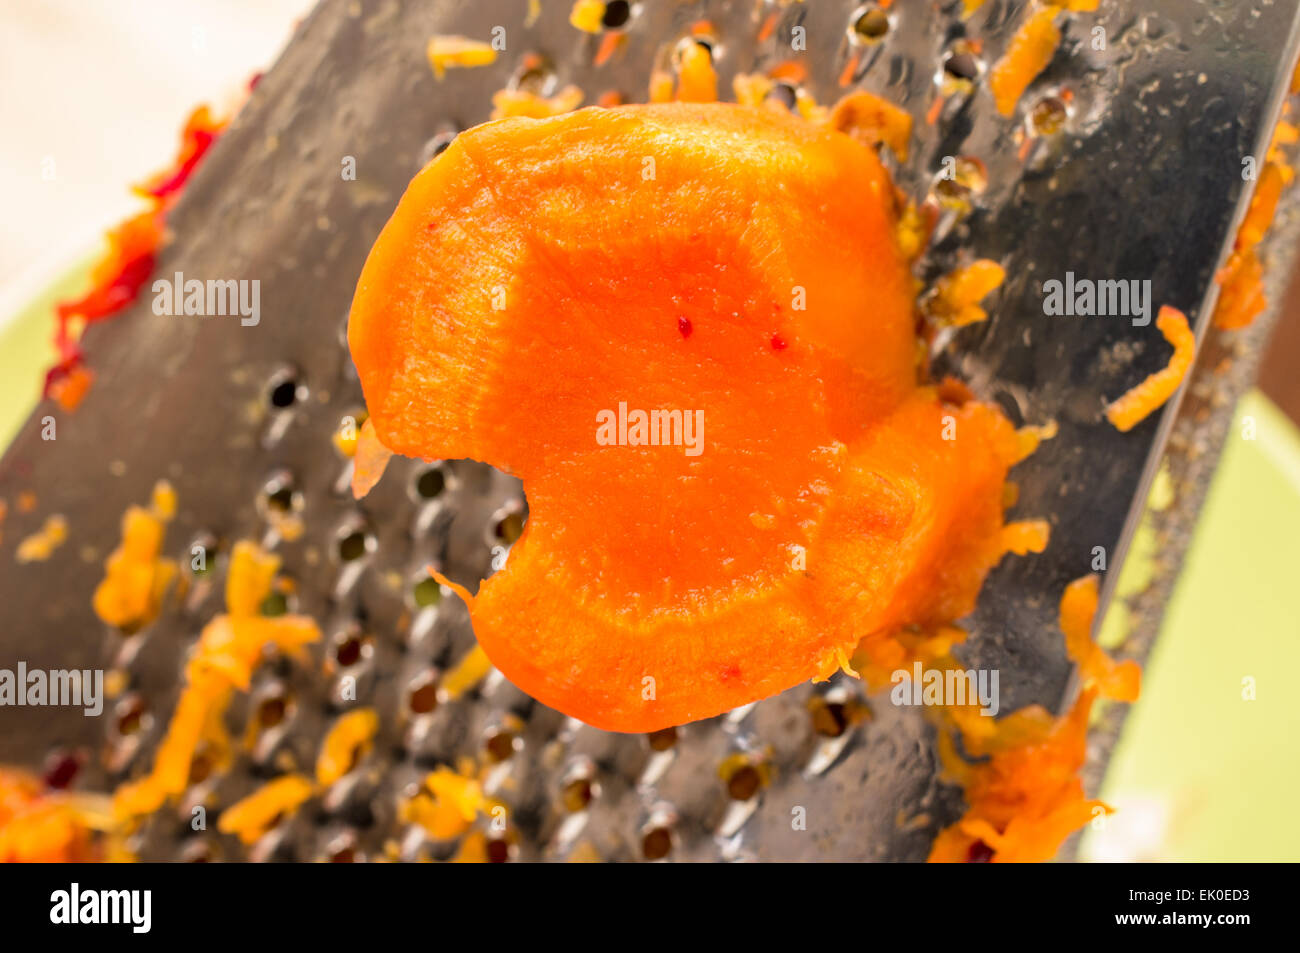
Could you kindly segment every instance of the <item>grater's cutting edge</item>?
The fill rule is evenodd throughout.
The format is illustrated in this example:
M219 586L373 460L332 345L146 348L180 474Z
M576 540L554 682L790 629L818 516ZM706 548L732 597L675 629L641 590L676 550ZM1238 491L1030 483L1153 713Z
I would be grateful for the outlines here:
M324 726L330 688L317 673L354 623L376 638L359 703L378 703L384 726L374 754L314 807L278 828L250 852L255 857L379 856L396 839L404 856L447 854L403 830L392 815L396 795L434 765L513 737L501 776L512 824L505 832L487 830L506 855L520 860L567 857L583 842L605 859L921 859L937 830L960 812L960 793L936 782L930 728L915 713L877 702L870 722L844 723L845 704L863 704L857 683L805 686L723 717L684 727L670 746L667 739L605 735L540 707L493 675L471 699L443 705L427 720L404 714L405 687L431 666L446 666L473 645L462 607L446 598L434 613L415 611L409 592L429 561L471 583L488 572L498 525L523 504L517 484L474 463L398 464L362 506L340 493L345 464L333 455L328 434L360 404L341 329L361 261L399 194L438 133L486 118L491 94L536 49L552 57L555 82L577 82L591 98L617 87L638 100L652 59L706 15L718 30L716 54L724 90L732 74L799 57L810 66L809 88L832 101L856 4L642 4L630 24L624 59L597 69L590 64L597 40L572 29L549 4L534 28L520 26L525 4L326 2L309 19L204 165L169 221L177 240L163 254L157 273L261 278L266 315L258 328L156 317L142 304L87 337L87 354L99 377L75 416L59 417L59 440L40 441L40 407L0 465L0 496L35 487L41 502L33 515L12 514L5 538L33 531L40 516L61 511L72 538L44 565L5 569L0 591L16 624L0 640L3 658L24 658L33 667L125 667L153 719L130 763L138 771L150 755L175 700L181 655L219 604L216 586L127 640L103 627L90 612L90 593L130 503L144 502L155 479L167 477L179 488L181 511L167 545L177 556L211 532L227 542L263 537L258 497L286 474L308 531L278 548L298 583L297 608L316 617L327 631L310 667L279 663L259 672L253 693L230 712L236 729L269 691L295 694L296 725L282 747L309 771ZM1061 434L1016 474L1023 490L1018 514L1054 517L1055 545L1036 560L1004 564L985 587L967 663L1005 672L1003 710L1065 697L1069 671L1055 626L1056 597L1067 580L1088 571L1081 544L1115 546L1157 446L1155 427L1121 437L1096 424L1102 398L1113 396L1160 363L1160 348L1143 351L1112 375L1100 375L1095 355L1131 344L1124 328L1080 324L1069 348L1047 328L1031 279L1067 269L1119 276L1136 259L1150 254L1156 299L1187 308L1201 299L1246 196L1235 162L1266 135L1278 63L1291 51L1295 4L1104 4L1096 22L1110 26L1118 55L1078 74L1092 58L1078 46L1074 18L1066 45L1027 97L1072 83L1077 104L1066 157L1026 174L1011 153L1010 124L994 114L984 92L934 127L918 125L919 146L897 180L912 195L923 194L944 154L976 154L989 165L989 190L978 212L938 244L929 273L945 270L959 249L1005 260L1012 278L988 326L963 331L940 358L1017 417L1062 420ZM988 60L1019 21L1022 4L989 2L964 29L958 4L894 6L889 37L865 56L862 84L922 115L944 52L963 29L985 37ZM34 765L55 745L122 748L112 716L92 721L58 709L9 710L0 761ZM431 33L486 37L497 24L520 38L495 67L432 79L422 53ZM193 834L186 813L162 812L145 829L138 845L144 858L246 855L231 838ZM776 771L772 784L740 799L717 778L718 766L730 754L766 760ZM192 795L227 805L279 768L250 762ZM1127 245L1047 227L1072 209L1086 221L1147 228ZM340 533L374 536L361 573L335 560ZM286 374L300 383L305 398L272 413L265 390ZM1179 144L1197 141L1202 155L1231 155L1230 171L1188 167ZM1222 112L1187 120L1168 107L1185 95L1223 104ZM1099 203L1096 171L1121 158L1128 175ZM1215 50L1176 39L1204 34L1207 18L1232 39ZM810 53L797 57L783 43L795 24L804 27ZM1188 177L1185 190L1162 193L1154 168ZM562 791L576 784L591 797L581 811L566 811ZM357 158L358 180L344 185L337 172L343 155ZM82 783L97 790L115 783L101 763ZM752 42L770 12L781 17L767 45ZM1080 475L1079 454L1107 461L1103 472ZM419 495L437 471L445 488L430 501ZM792 830L791 812L803 808L807 830Z

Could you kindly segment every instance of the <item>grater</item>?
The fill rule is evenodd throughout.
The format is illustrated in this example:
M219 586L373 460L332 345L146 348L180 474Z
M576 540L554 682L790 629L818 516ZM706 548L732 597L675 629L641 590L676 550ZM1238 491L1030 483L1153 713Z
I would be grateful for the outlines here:
M83 340L96 384L74 415L41 405L0 462L0 497L35 491L36 510L8 515L0 590L11 623L0 637L0 666L123 669L128 684L99 719L61 708L5 710L0 762L36 766L53 750L92 751L78 785L104 791L146 769L176 701L186 652L221 605L221 581L233 541L255 538L282 556L289 609L315 617L324 635L305 660L266 663L226 716L234 738L269 703L290 713L278 731L147 821L130 844L143 860L445 859L455 851L398 819L396 801L430 770L468 756L490 765L488 793L509 805L508 824L480 816L492 860L918 860L963 807L960 790L940 781L932 726L841 674L705 721L645 736L602 733L537 704L493 671L474 691L416 712L411 699L474 646L465 606L423 585L429 564L472 587L518 536L527 505L518 482L472 461L393 461L381 484L360 503L346 492L351 465L334 451L331 434L363 408L344 333L351 293L367 252L410 177L458 131L488 118L492 92L513 83L545 93L575 83L592 103L607 90L642 101L651 72L699 20L708 20L723 99L733 77L795 59L807 69L806 88L825 104L854 87L879 93L918 117L909 161L890 167L900 188L916 199L942 191L944 159L979 159L986 182L948 204L920 275L931 280L971 255L1002 260L1009 274L986 323L943 334L933 342L935 374L955 373L1019 424L1058 423L1058 436L1012 473L1022 492L1012 518L1049 518L1053 542L1041 556L1005 560L988 578L961 657L968 666L1001 671L1002 710L1069 703L1072 673L1056 623L1058 597L1104 547L1114 577L1170 432L1170 464L1183 492L1162 530L1168 556L1128 652L1145 653L1237 394L1247 385L1268 321L1226 344L1205 336L1217 270L1250 195L1240 162L1266 145L1297 50L1296 0L1102 0L1099 11L1070 16L1061 49L1009 119L997 115L982 78L1007 44L1028 4L992 0L963 20L963 2L644 2L629 4L619 53L597 66L601 39L570 27L567 3L544 2L534 23L526 1L322 0L208 157L167 220L173 235L155 273L261 281L261 323L153 315L147 296ZM1165 361L1154 325L1044 316L1040 285L1069 271L1089 277L1151 278L1154 300L1187 310L1207 347L1183 413L1172 407L1126 436L1102 419L1103 406ZM144 502L158 478L174 484L181 502L166 547L185 569L196 542L216 554L212 567L151 625L128 636L93 616L91 596L127 505ZM292 766L309 772L325 730L341 711L373 705L382 724L372 752L339 782L251 846L188 824L193 803L220 810ZM491 66L432 76L424 46L434 33L488 40L502 26L507 48ZM54 512L67 518L70 539L44 563L17 565L10 548ZM1113 709L1091 752L1094 783L1118 726ZM286 510L301 519L305 532L286 540L273 528ZM1228 376L1208 376L1213 353L1239 358ZM975 79L972 92L939 96L951 80ZM356 677L356 701L340 699L341 675ZM41 439L44 416L57 418L57 440ZM1285 217L1273 253L1291 244ZM355 181L340 176L345 159L355 160ZM1045 132L1043 114L1064 126Z

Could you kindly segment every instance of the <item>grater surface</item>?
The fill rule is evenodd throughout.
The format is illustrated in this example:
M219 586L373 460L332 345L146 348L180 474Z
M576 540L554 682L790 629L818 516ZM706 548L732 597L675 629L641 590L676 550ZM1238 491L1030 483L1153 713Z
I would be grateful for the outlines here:
M525 81L642 98L651 69L699 18L714 23L720 89L735 75L798 59L819 102L834 102L848 57L859 55L856 85L884 95L918 117L912 154L895 179L914 198L930 192L945 156L978 156L989 179L969 218L946 222L924 265L927 279L950 269L963 251L1003 261L1010 277L987 322L936 342L937 372L952 370L1020 423L1059 422L1060 434L1013 474L1022 489L1016 516L1051 518L1054 542L1042 556L1005 561L987 581L963 658L969 666L1002 671L1002 709L1063 702L1071 677L1055 618L1063 585L1088 571L1095 545L1116 557L1159 446L1163 423L1120 436L1100 416L1105 402L1163 363L1150 329L1110 319L1075 320L1044 317L1039 283L1065 274L1153 279L1154 299L1200 315L1246 191L1238 163L1269 136L1280 65L1295 52L1296 2L1115 2L1070 19L1061 51L1026 95L1021 108L1071 92L1066 134L1018 141L981 86L970 100L950 99L927 125L938 82L965 35L984 39L977 69L995 61L1026 4L993 0L964 22L960 3L895 2L883 40L858 46L849 28L868 3L636 3L621 57L595 67L597 40L570 27L565 4L546 3L536 25L524 27L525 3L323 0L201 167L168 222L176 238L161 255L156 274L260 279L263 321L156 317L143 300L84 340L97 383L75 416L40 407L0 464L0 496L36 490L38 511L11 515L6 540L22 538L49 512L66 516L71 539L44 564L5 567L0 589L12 623L0 637L0 657L42 668L123 668L129 691L96 720L58 709L6 710L0 762L34 765L59 746L108 752L87 769L82 786L103 791L146 767L175 703L185 653L220 605L226 554L241 537L273 545L295 585L291 609L315 617L325 634L308 663L269 662L228 712L235 738L266 698L292 697L292 717L281 733L147 822L136 843L142 859L260 859L377 858L394 842L402 858L447 857L455 845L430 843L395 817L396 799L433 767L466 756L500 761L489 790L511 807L505 831L480 818L498 859L564 859L589 849L606 860L923 860L937 831L960 815L961 792L938 781L932 729L916 712L863 696L860 684L841 676L654 737L601 733L536 704L493 672L478 689L423 716L410 712L410 689L454 664L475 644L464 607L446 592L437 607L418 606L414 588L429 563L472 586L515 535L525 504L519 483L477 463L398 461L362 503L346 493L349 464L335 453L329 436L362 405L344 336L347 307L365 255L411 176L448 135L488 118L491 93L513 81L527 52L550 62ZM146 630L125 637L93 616L90 597L127 505L144 502L160 477L176 486L181 504L167 547L186 567L193 541L216 541L216 567ZM372 755L309 807L246 850L233 838L189 831L189 804L228 805L291 765L309 771L329 722L353 704L377 707L382 726ZM507 50L494 65L432 78L423 47L433 33L488 38L494 25L507 28ZM304 534L279 540L266 516L285 504L303 518ZM370 654L340 671L339 647L359 637ZM736 754L755 768L725 784L718 767ZM337 699L342 673L359 679L355 704ZM121 735L122 714L147 713L141 732ZM58 417L58 440L40 439L44 414ZM289 381L294 399L284 408L268 398ZM1089 47L1092 26L1106 29L1107 51ZM771 12L781 19L766 42L755 38ZM343 157L356 158L357 181L341 180ZM793 27L804 28L808 51L790 50Z

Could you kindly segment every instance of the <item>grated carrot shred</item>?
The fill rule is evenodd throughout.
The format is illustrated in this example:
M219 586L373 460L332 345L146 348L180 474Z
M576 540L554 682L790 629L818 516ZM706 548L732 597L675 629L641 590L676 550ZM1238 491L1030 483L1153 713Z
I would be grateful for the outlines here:
M379 717L373 708L360 708L349 712L340 717L330 729L323 742L316 764L316 781L323 787L328 787L349 773L369 748L379 728Z
M929 302L929 313L943 324L959 327L987 320L988 314L978 303L1005 281L1005 270L999 263L986 259L982 259L955 270L937 281L934 297Z
M830 111L829 123L832 128L845 133L872 147L882 144L888 147L900 161L905 161L908 156L913 120L909 112L880 97L865 91L856 91L841 98Z
M1054 21L1060 10L1054 6L1044 6L1030 15L1014 35L1004 55L990 72L990 86L998 111L1004 116L1012 116L1020 98L1031 83L1049 64L1061 41L1061 34Z
M1136 701L1140 691L1141 669L1134 660L1115 662L1091 637L1092 626L1098 606L1099 586L1096 575L1089 575L1070 583L1066 588L1060 604L1060 624L1065 636L1067 654L1079 667L1085 686L1096 686L1100 697L1126 702Z
M442 80L448 68L473 68L492 64L497 59L497 52L490 44L458 35L435 35L427 43L426 54L436 78Z
M1175 393L1193 364L1195 353L1195 338L1182 312L1164 305L1157 316L1157 326L1167 340L1175 349L1167 368L1157 372L1110 404L1106 411L1107 418L1120 432L1127 432L1167 402Z
M218 830L223 833L236 835L244 845L253 844L272 828L281 817L296 810L314 794L314 787L309 779L299 774L291 774L274 779L223 811L218 820Z

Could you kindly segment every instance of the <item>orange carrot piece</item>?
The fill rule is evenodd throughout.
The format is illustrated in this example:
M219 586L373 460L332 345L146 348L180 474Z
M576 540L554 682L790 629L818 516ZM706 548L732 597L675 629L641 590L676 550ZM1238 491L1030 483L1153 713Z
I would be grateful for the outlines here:
M585 110L543 121L509 120L466 131L413 181L362 270L349 326L349 341L377 438L392 452L422 458L472 458L493 463L524 480L529 522L504 566L466 600L485 657L523 690L561 711L608 730L645 731L716 714L819 675L847 658L864 636L957 618L970 610L985 574L1003 555L1003 483L1021 442L998 410L973 400L955 408L915 382L914 282L896 240L894 192L873 150L838 132L768 107L681 103ZM638 406L703 422L698 443L682 433L652 442L636 428Z
M1061 33L1054 23L1060 9L1053 6L1044 6L1030 14L1012 39L1002 59L995 65L990 74L990 86L998 111L1005 116L1012 116L1020 98L1031 83L1049 64L1060 43Z
M1107 418L1121 432L1129 431L1168 401L1178 389L1193 363L1195 355L1195 338L1184 315L1176 309L1164 305L1157 316L1157 326L1167 340L1175 349L1167 368L1157 372L1110 404L1106 411Z

